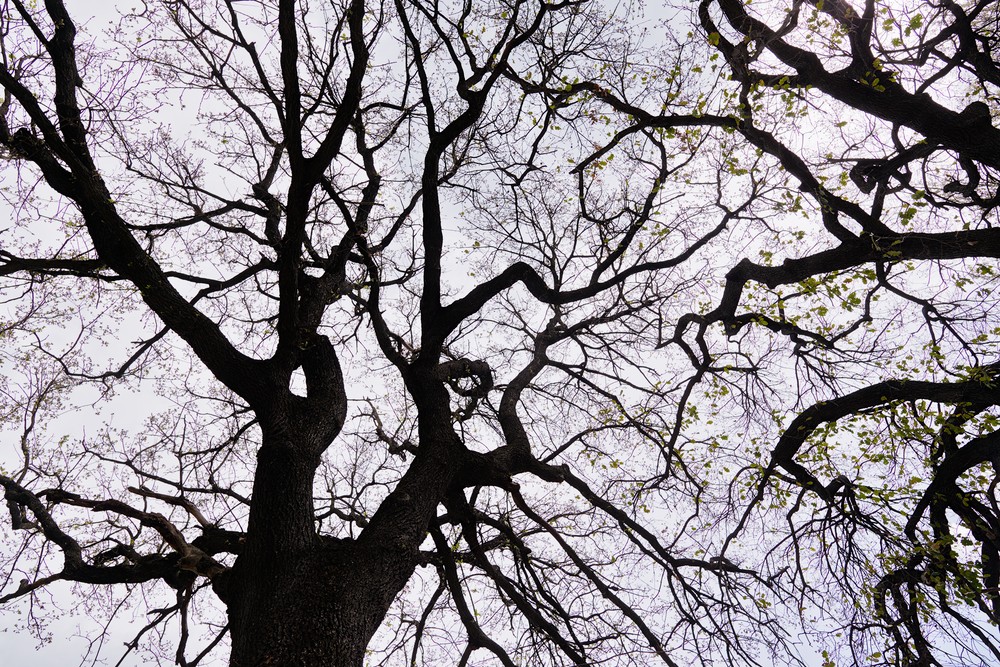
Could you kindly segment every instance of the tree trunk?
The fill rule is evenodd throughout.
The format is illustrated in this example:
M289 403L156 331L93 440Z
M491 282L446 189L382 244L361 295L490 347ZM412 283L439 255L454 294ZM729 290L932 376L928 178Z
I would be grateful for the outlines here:
M313 507L313 480L322 447L303 446L302 440L283 433L268 436L265 428L264 442L259 452L246 543L232 570L216 580L216 590L228 608L232 651L230 664L234 667L291 666L314 667L361 667L369 643L399 591L405 586L418 562L418 550L434 512L452 477L451 465L438 446L424 447L357 540L341 540L316 534ZM428 443L451 431L445 419L438 434L425 433Z
M246 544L234 567L215 587L228 607L232 644L231 665L240 667L287 666L361 667L367 646L394 598L412 572L416 560L385 544L376 549L362 547L358 542L318 536L315 530L313 506L313 480L321 449L286 433L269 434L265 427L264 442L259 452Z
M403 559L383 549L363 550L354 542L317 538L313 546L299 553L286 555L283 561L251 571L247 568L235 571L228 603L232 644L231 666L236 667L291 666L312 667L361 667L367 646L396 595L413 570L412 559Z

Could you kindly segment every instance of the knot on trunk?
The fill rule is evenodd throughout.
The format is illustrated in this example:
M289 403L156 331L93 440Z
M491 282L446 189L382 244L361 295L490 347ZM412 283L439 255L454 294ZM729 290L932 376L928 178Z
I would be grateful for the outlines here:
M484 361L461 358L440 363L433 371L433 377L447 384L456 395L468 399L467 404L453 414L453 418L459 422L466 420L473 414L480 400L486 397L494 385L491 367Z
M434 369L433 374L435 378L448 384L457 395L476 399L485 397L493 387L493 379L491 367L484 361L461 358L443 362ZM462 382L466 380L471 382Z

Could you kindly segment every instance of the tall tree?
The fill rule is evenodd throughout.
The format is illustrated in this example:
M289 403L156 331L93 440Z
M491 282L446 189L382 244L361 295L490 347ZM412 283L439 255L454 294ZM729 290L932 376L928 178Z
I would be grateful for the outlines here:
M109 608L138 590L150 601L169 593L130 648L170 630L169 659L188 666L228 654L231 665L784 663L798 660L803 635L829 663L936 665L1000 659L1000 510L997 503L997 282L1000 132L992 123L998 92L996 3L778 3L707 0L658 20L635 7L584 2L167 1L147 4L99 42L56 0L36 6L13 0L3 8L0 125L11 224L0 248L5 373L3 417L14 442L0 475L15 538L3 552L10 604L37 599L59 580L109 591ZM143 402L144 414L98 418L99 433L70 411L83 404L112 411Z

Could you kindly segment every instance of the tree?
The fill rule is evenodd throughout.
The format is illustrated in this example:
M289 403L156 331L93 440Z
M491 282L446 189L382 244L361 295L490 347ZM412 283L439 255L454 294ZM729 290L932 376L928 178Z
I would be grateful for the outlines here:
M230 665L783 663L799 661L803 637L832 662L905 665L985 664L1000 657L1000 511L997 504L997 282L1000 131L991 123L998 87L995 3L771 3L707 0L658 23L635 8L586 2L340 3L163 0L123 18L106 42L85 36L61 0L35 6L13 0L2 10L4 193L14 214L0 253L4 314L5 420L20 449L0 474L15 540L4 552L7 603L35 599L57 580L109 593L109 609L137 589L151 602L151 620L136 640L169 633L169 659L190 666L230 651ZM96 435L65 416L74 406L131 406L146 400L144 422L107 418Z

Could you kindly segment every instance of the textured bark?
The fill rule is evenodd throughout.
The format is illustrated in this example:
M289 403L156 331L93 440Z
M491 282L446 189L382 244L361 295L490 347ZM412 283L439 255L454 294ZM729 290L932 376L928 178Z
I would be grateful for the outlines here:
M333 419L326 429L316 415L302 421L274 418L274 424L264 428L264 442L259 452L246 544L233 569L216 580L215 589L228 607L232 645L231 664L235 667L261 667L265 665L360 667L368 644L396 596L410 578L418 562L418 549L439 504L446 495L461 459L461 445L450 424L447 393L439 381L433 381L438 391L426 386L421 417L421 447L409 469L356 540L338 539L318 535L314 525L313 478L320 459L319 454L338 432L343 419Z
M393 549L366 549L353 542L318 538L300 551L253 562L244 560L234 570L226 583L232 641L231 665L235 667L255 667L267 665L354 667L362 665L366 647L383 619L387 609L413 570L413 561Z
M231 664L243 667L269 665L360 665L369 639L380 623L388 607L413 567L388 550L363 549L353 542L317 536L313 524L312 482L319 457L307 453L312 448L287 440L267 441L260 450L246 547L234 567L215 587L228 606L233 647Z

